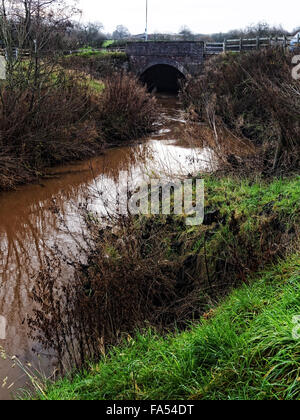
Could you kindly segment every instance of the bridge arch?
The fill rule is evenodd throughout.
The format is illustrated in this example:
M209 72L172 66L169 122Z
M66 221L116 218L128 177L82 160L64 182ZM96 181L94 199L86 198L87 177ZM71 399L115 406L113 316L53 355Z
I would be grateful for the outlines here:
M148 86L148 89L151 90L155 89L159 91L178 91L179 87L179 81L187 76L188 72L183 65L174 60L168 59L164 59L160 58L160 59L153 60L146 65L139 73L138 75L141 81Z
M140 76L152 67L159 65L166 65L172 67L174 67L176 69L186 77L189 73L184 66L177 61L170 59L166 59L159 58L151 61L139 71L139 76Z

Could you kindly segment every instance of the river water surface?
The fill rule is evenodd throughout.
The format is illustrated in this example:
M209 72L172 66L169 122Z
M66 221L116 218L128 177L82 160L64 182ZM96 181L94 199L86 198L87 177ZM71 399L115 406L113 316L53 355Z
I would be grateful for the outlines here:
M12 360L6 355L18 357L24 366L31 365L48 375L55 369L54 361L49 354L29 338L26 320L32 309L30 294L37 275L42 266L45 257L53 255L55 246L61 250L76 249L76 237L80 240L83 225L79 208L84 201L94 210L100 213L104 212L103 192L112 190L118 181L120 172L128 171L130 177L136 180L146 174L180 175L195 174L199 171L210 167L210 151L195 148L183 140L186 126L178 98L161 94L158 99L163 108L163 118L157 125L157 132L149 137L133 145L108 150L104 155L90 160L54 169L49 172L51 176L40 184L30 185L19 187L17 191L0 194L0 400L10 399L15 391L27 384L28 380L20 367L14 366ZM66 228L74 234L66 234ZM64 229L60 226L63 218Z

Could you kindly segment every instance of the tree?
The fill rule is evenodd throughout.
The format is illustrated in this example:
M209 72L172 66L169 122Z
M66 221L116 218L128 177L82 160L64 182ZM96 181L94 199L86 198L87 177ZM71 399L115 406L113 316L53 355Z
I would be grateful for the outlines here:
M265 22L259 22L261 23L251 25L244 29L237 29L229 31L226 33L211 34L211 40L217 42L223 42L224 39L253 38L258 37L262 38L267 37L265 38L285 35L288 35L288 32L281 26L271 26Z
M292 33L292 34L297 35L300 31L300 25L299 27L294 29Z
M62 0L1 0L0 5L0 38L6 51L7 67L7 86L12 90L16 91L16 102L25 90L30 91L30 109L51 81L57 64L57 57L61 52L57 50L62 38L66 32L70 25L70 17L79 12L73 5ZM22 53L25 49L27 54L25 67ZM1 100L3 103L3 96Z
M116 30L114 31L112 36L114 40L120 40L124 39L129 38L131 34L130 35L129 29L122 25L118 25L116 28Z
M193 41L194 39L195 38L193 33L188 26L184 25L186 26L182 26L178 34L182 36L184 40L189 41Z
M72 4L63 0L1 0L0 7L0 37L1 38L8 53L12 47L30 50L36 54L47 48L47 50L58 48L61 43L57 44L58 40L61 40L72 25L69 17L79 13L79 10L75 8Z
M99 22L96 22L92 23L90 22L81 29L83 29L84 45L86 45L94 47L101 47L102 44L106 37L103 32L102 32L104 28L103 24Z
M261 38L266 37L268 37L273 36L271 37L286 35L289 33L281 26L270 26L268 23L264 22L259 22L259 23L255 25L251 25L244 31L246 36L248 37L257 36Z

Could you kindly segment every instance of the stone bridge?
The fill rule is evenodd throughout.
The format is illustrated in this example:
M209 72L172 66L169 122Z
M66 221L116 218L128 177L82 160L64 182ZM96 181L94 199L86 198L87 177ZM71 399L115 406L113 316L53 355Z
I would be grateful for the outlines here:
M166 91L177 90L179 85L179 80L189 75L194 75L199 74L202 70L204 62L204 42L197 42L174 41L172 42L137 42L127 44L126 50L129 60L130 70L136 74L143 82L147 84L150 90L156 89Z

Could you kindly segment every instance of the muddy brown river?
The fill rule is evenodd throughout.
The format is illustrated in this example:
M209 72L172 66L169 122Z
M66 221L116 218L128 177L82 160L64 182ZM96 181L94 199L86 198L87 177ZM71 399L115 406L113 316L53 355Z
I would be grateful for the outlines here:
M17 390L28 385L28 378L21 368L11 360L11 356L16 356L26 368L36 368L49 377L55 369L54 359L39 344L29 339L26 319L32 310L32 302L30 296L37 275L42 266L45 257L53 255L55 245L58 249L75 251L76 247L76 238L80 240L83 225L79 208L84 201L93 210L101 214L104 210L104 196L112 190L118 181L120 171L128 171L129 177L137 180L145 174L183 175L196 174L199 170L210 169L211 157L209 151L198 149L185 142L183 134L186 125L178 98L160 94L159 101L163 108L163 118L157 125L157 132L139 143L129 146L109 150L102 156L86 161L53 169L49 173L50 177L38 184L19 187L17 191L0 194L0 400L12 399Z

